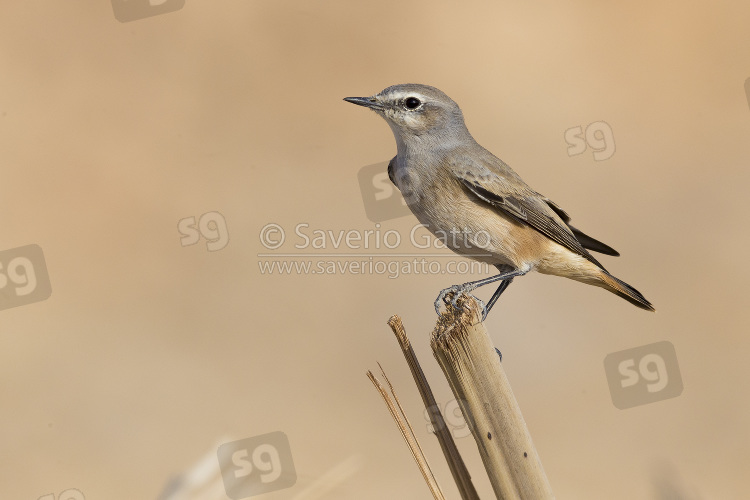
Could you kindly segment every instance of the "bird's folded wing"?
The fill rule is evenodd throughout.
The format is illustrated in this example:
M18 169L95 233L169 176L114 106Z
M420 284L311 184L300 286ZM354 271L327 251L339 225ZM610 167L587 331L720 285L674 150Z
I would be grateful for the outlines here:
M477 197L520 222L528 225L569 250L583 257L600 267L604 268L582 245L567 225L565 218L569 219L566 213L557 207L548 205L546 199L531 189L503 162L497 169L506 169L513 175L509 178L505 178L484 165L469 161L454 166L453 172L464 185Z

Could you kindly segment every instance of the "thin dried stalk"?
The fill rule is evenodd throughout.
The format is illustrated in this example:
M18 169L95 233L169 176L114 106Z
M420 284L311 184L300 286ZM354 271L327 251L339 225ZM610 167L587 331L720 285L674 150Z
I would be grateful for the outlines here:
M380 393L411 452L433 496L437 500L446 500L422 450L410 424L393 390L393 387L381 367L381 372L390 389L391 393L389 393L371 371L367 371L367 375Z

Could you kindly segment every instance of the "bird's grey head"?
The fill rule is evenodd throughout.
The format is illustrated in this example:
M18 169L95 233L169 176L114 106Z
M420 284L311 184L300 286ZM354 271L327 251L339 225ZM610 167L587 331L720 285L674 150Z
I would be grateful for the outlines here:
M416 140L428 140L432 139L443 141L454 139L462 140L470 136L465 126L462 113L458 105L449 97L437 88L419 84L401 84L388 87L379 93L369 97L346 97L345 101L372 109L388 122L399 144Z

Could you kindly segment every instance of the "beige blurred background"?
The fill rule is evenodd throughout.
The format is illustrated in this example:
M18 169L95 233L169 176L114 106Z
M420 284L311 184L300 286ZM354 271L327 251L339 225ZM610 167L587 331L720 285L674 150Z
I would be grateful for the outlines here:
M76 487L88 499L156 499L171 478L189 469L223 442L282 431L289 439L298 479L295 486L257 498L294 499L332 473L337 478L320 499L432 498L385 407L364 374L381 362L395 385L448 497L458 496L436 442L427 430L418 394L385 320L399 312L441 403L453 399L427 344L436 318L431 305L439 289L483 275L262 275L260 231L268 223L280 224L290 235L282 251L295 252L293 227L304 222L312 229L371 231L357 178L359 169L395 155L393 135L380 117L341 101L344 96L370 95L393 83L418 82L440 87L460 104L475 139L513 166L532 186L568 210L576 226L619 249L623 257L600 259L613 273L641 290L658 308L649 314L599 289L538 274L516 279L487 322L558 499L741 498L747 493L750 446L747 230L750 145L750 111L743 84L750 75L749 6L734 2L665 3L537 2L299 2L259 0L188 1L182 10L131 22L117 22L110 2L4 2L0 10L0 251L37 243L44 251L53 293L48 300L0 311L0 498L30 499ZM679 397L624 410L613 407L603 366L607 354L664 340L674 344L685 389ZM564 131L604 120L613 131L617 152L607 160L595 161L591 150L569 157ZM222 250L208 251L205 240L183 247L178 221L214 211L224 216L230 241ZM494 497L471 436L457 439L483 499ZM383 222L380 228L407 235L416 221L411 215Z

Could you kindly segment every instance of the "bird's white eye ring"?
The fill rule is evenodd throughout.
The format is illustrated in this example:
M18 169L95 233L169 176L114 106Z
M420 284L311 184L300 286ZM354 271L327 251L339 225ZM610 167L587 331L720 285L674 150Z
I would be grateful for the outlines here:
M417 108L422 104L420 100L418 98L414 97L408 97L404 102L405 107L408 109L413 110Z

